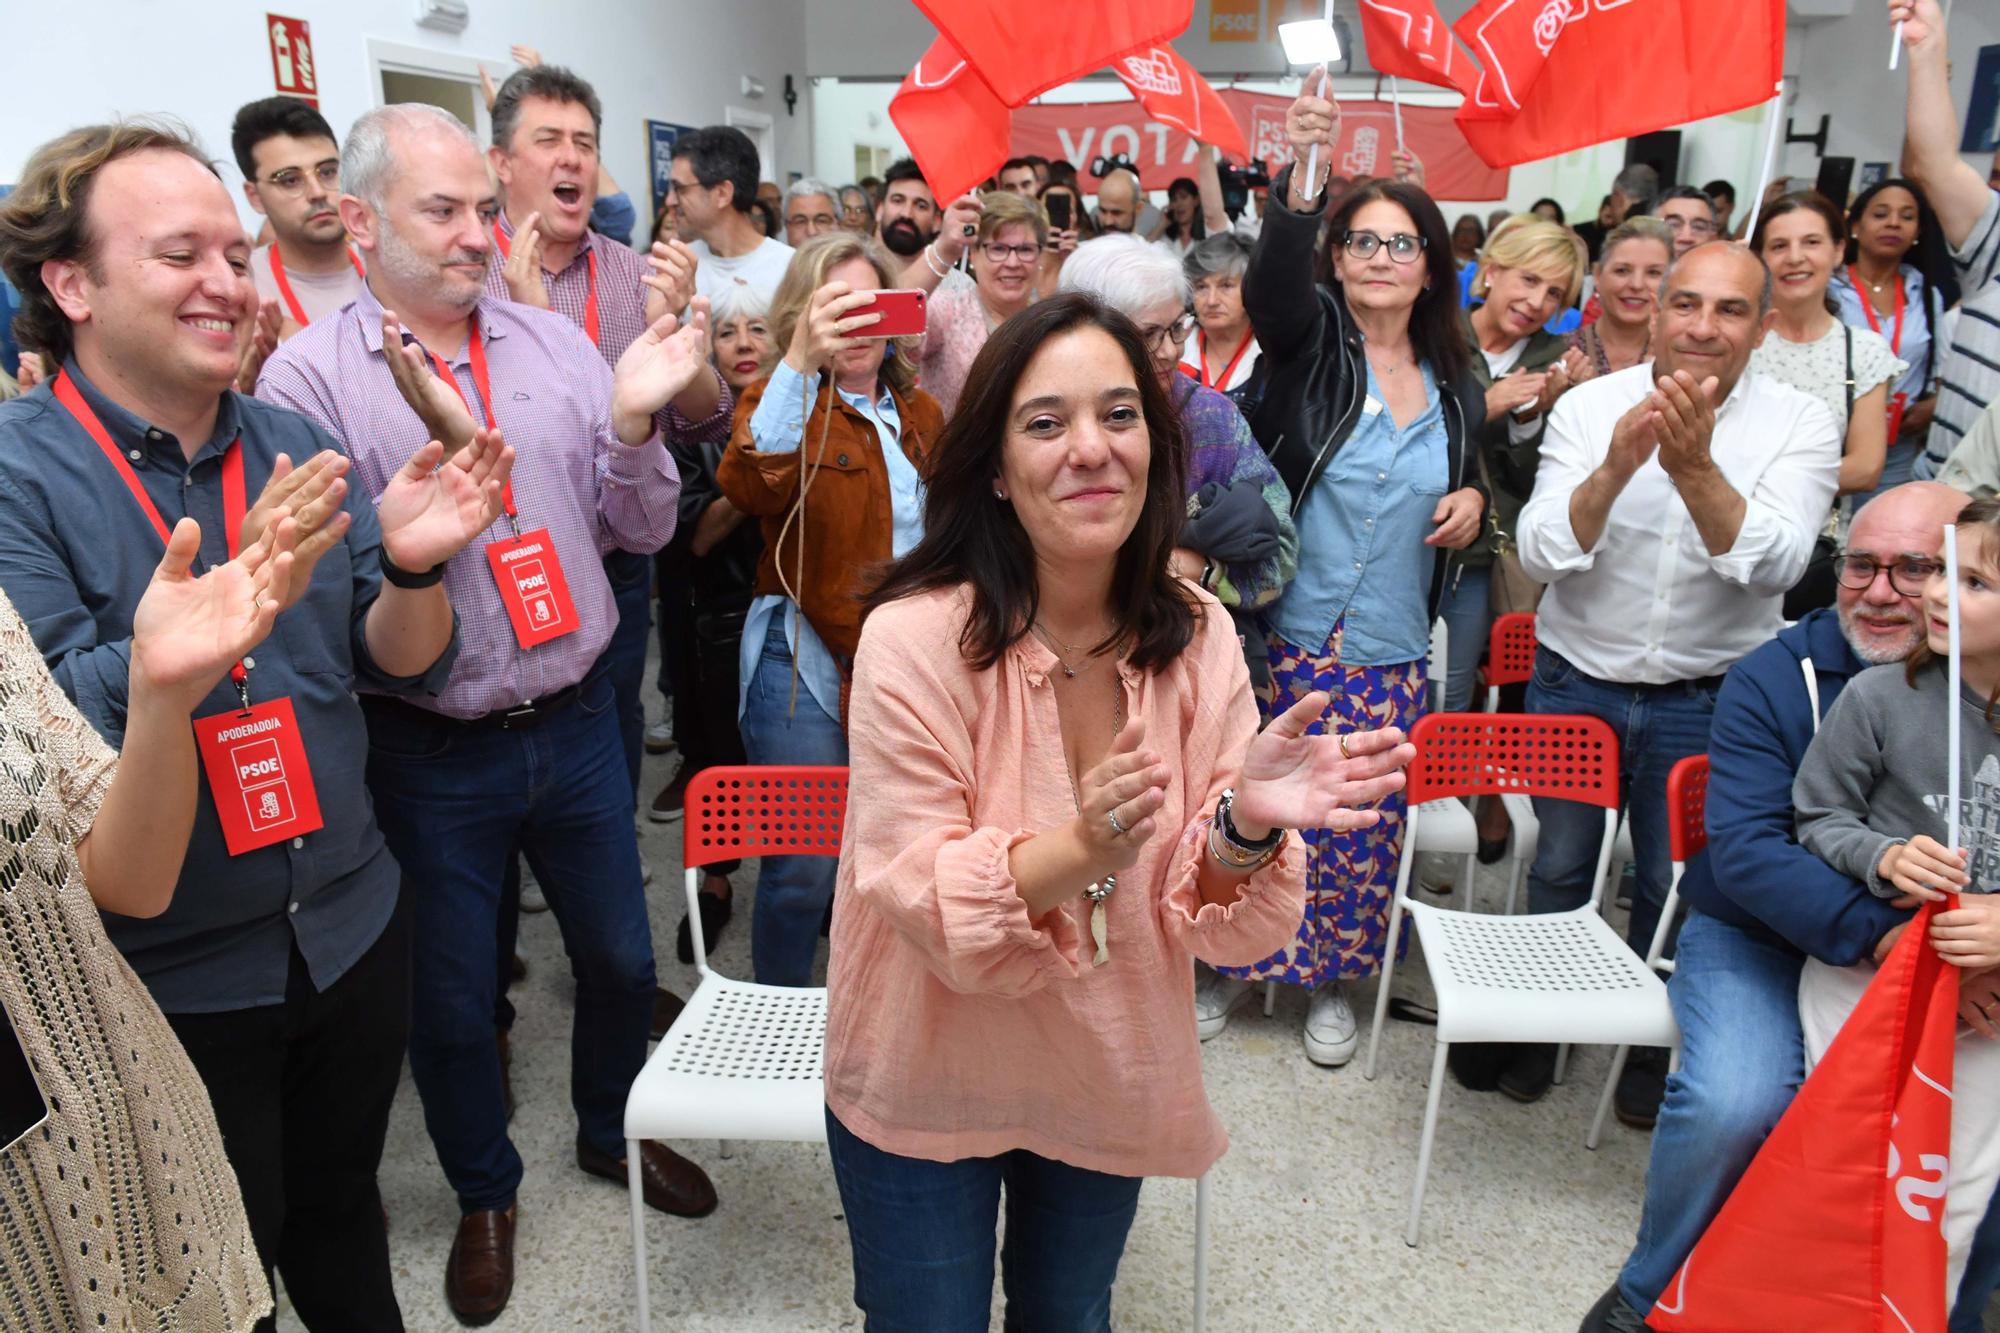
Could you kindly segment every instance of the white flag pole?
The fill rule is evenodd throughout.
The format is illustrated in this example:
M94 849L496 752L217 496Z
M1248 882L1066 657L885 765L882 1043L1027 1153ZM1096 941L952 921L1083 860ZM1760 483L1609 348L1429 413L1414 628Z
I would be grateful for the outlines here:
M1307 164L1307 182L1305 183L1308 188L1317 188L1317 159L1319 144L1315 143L1310 146ZM1320 68L1321 77L1319 86L1321 97L1325 96L1329 78L1325 65ZM1332 5L1330 0L1325 7L1330 21Z
M1958 556L1956 540L1956 525L1947 525L1944 530L1944 555L1948 588L1948 720L1947 734L1948 754L1948 846L1955 855L1961 844L1960 795L1961 739L1960 735L1961 643Z
M1757 186L1751 197L1753 201L1742 235L1747 239L1754 232L1765 194L1775 168L1779 136L1783 123L1784 88L1780 82L1769 105L1767 134Z
M1389 80L1392 96L1396 141L1396 147L1399 152L1404 150L1404 131L1398 78L1391 76Z
M1903 44L1903 22L1899 20L1894 27L1892 38L1892 50L1888 68L1894 72L1898 67L1900 54Z

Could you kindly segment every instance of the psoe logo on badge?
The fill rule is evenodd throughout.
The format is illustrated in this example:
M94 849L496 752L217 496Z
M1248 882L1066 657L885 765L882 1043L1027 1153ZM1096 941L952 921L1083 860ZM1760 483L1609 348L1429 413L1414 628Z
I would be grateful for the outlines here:
M1155 47L1148 55L1127 57L1121 62L1131 82L1141 91L1169 97L1181 95L1183 84L1173 57Z
M255 833L293 819L295 809L280 750L276 739L265 738L232 748L229 760L237 777L250 827Z

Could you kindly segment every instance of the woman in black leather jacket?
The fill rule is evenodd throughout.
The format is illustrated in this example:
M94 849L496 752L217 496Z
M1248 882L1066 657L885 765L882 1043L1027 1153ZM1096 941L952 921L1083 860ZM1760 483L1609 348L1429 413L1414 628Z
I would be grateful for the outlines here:
M1338 731L1412 726L1424 709L1428 644L1450 557L1478 537L1487 500L1467 438L1484 418L1484 398L1469 369L1448 227L1419 185L1389 180L1360 181L1335 206L1315 283L1315 243L1339 113L1331 101L1306 94L1286 114L1296 162L1276 179L1244 285L1244 300L1271 375L1252 427L1291 492L1300 545L1300 574L1265 614L1277 711L1314 689L1328 689L1335 700L1325 725ZM1303 1041L1309 1058L1323 1065L1343 1064L1355 1050L1358 1029L1342 983L1380 970L1404 827L1402 799L1381 802L1382 822L1354 835L1311 831L1306 916L1292 945L1255 967L1203 979L1197 995L1198 1029L1213 1036L1256 980L1277 979L1314 988ZM1304 161L1316 143L1318 180L1306 181Z

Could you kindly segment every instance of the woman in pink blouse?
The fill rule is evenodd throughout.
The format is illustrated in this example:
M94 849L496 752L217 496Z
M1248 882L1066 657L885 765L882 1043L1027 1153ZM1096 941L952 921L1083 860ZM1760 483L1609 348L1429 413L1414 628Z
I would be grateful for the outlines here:
M953 274L940 282L930 302L919 358L919 383L939 404L949 419L963 391L971 365L993 328L1033 302L1049 233L1045 214L1037 201L1002 191L989 194L981 205L976 242L970 246L972 279Z
M1007 1189L1009 1226L1002 1250L1008 1329L1107 1330L1111 1288L1144 1175L1200 1176L1223 1154L1227 1140L1202 1091L1190 959L1240 965L1265 957L1294 933L1304 905L1300 826L1367 827L1414 753L1396 730L1307 738L1328 697L1310 694L1261 733L1234 625L1212 597L1167 571L1184 510L1180 427L1136 328L1092 297L1072 292L1039 303L995 330L971 367L962 406L933 451L923 541L889 571L863 626L852 688L850 801L833 924L826 1069L830 1150L850 1229L858 1302L871 1330L954 1333L988 1328L999 1195Z

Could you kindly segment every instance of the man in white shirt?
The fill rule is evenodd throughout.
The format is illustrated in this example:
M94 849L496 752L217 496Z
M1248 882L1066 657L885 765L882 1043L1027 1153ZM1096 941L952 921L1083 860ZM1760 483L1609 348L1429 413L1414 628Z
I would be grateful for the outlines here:
M1628 937L1642 954L1649 944L1669 885L1665 780L1675 761L1707 750L1709 721L1724 672L1780 629L1782 595L1802 575L1835 494L1840 434L1823 403L1747 367L1774 318L1768 269L1743 245L1714 241L1687 252L1667 273L1652 333L1653 361L1571 389L1551 412L1534 491L1518 522L1519 555L1528 575L1549 587L1537 614L1538 653L1526 703L1529 713L1597 715L1615 730L1638 879ZM1541 840L1530 878L1530 911L1555 912L1581 907L1589 897L1602 830L1601 812L1593 806L1536 797ZM1664 1083L1665 1061L1636 1053L1620 1086L1621 1118L1648 1123ZM1531 1101L1547 1090L1554 1047L1522 1047L1498 1078L1501 1091Z
M755 146L740 130L726 126L710 126L680 137L675 143L670 177L680 209L682 233L697 257L696 294L716 301L733 286L748 287L768 305L794 253L790 246L766 236L751 215L759 186L759 158Z

